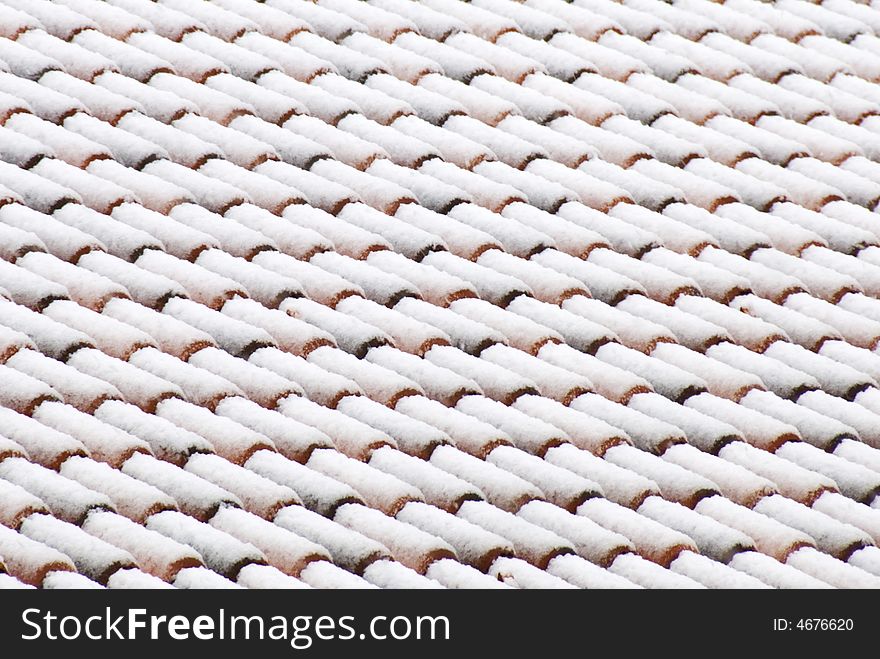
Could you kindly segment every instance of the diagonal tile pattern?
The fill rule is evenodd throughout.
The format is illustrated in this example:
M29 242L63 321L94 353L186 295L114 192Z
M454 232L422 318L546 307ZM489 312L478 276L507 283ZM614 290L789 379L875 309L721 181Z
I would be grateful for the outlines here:
M854 0L760 2L756 0L424 0L1 0L0 5L0 587L357 588L880 588L880 47L880 12Z

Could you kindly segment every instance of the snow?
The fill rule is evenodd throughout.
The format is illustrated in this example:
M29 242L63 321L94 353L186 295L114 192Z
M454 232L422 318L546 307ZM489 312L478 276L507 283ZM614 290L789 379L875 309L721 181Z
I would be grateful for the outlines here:
M581 375L556 366L522 351L509 346L496 345L488 348L481 353L482 359L508 369L536 383L538 389L542 396L553 399L564 404L570 403L573 399L582 394L593 390L592 382L587 378Z
M279 403L278 410L284 415L321 431L325 437L329 437L333 445L344 454L357 459L364 459L375 449L385 445L395 445L394 440L384 432L369 426L336 410L330 409L303 398L289 397ZM315 448L324 445L312 440ZM303 459L307 459L311 449L310 447Z
M393 476L411 485L420 491L426 502L448 512L454 513L465 500L480 500L485 497L478 488L426 462L387 446L373 452L369 465L385 473ZM401 511L409 507L409 502L403 505Z
M747 350L744 346L739 346L728 343L722 343L708 349L706 354L712 358L758 376L766 387L778 396L785 399L795 398L805 391L820 388L819 382L812 376L800 370L790 367L783 363L768 356Z
M185 589L237 589L241 587L234 582L206 568L198 567L187 567L179 571L173 582L174 588Z
M568 435L560 429L544 421L533 418L513 407L509 407L503 402L478 395L464 396L456 405L456 410L477 418L498 428L510 437L514 446L530 453L540 456L549 448L569 441ZM526 389L521 391L521 395L536 392Z
M431 563L442 558L456 558L455 552L451 545L440 538L406 523L384 515L380 511L357 504L344 504L335 513L334 520L343 525L383 544L389 548L393 557L399 562L421 574L425 572Z
M68 296L84 307L100 312L107 301L115 297L128 298L128 293L124 287L104 277L77 267L42 251L30 251L19 258L15 264L39 276L59 284L64 289L59 289L60 300ZM22 293L15 289L15 284L9 287L9 282L4 282L9 293L18 296ZM9 274L18 271L8 270ZM37 284L42 288L45 284Z
M742 552L733 557L729 564L734 569L752 576L775 588L788 589L830 589L830 585L773 558L760 552Z
M66 404L47 402L37 407L32 416L42 424L61 432L68 432L86 447L91 457L115 467L119 466L135 452L150 452L150 447L145 441L101 421L86 413ZM87 376L83 375L77 379L78 385ZM104 401L99 399L100 404Z
M131 477L104 463L94 461L88 458L73 456L64 462L60 470L61 475L76 482L94 492L102 494L106 497L105 501L112 501L113 507L121 514L138 523L143 523L151 514L164 510L175 510L177 506L175 500L155 487ZM91 506L91 510L101 510L103 506ZM49 496L48 500L51 506L53 497ZM72 500L76 497L72 494L67 494Z
M359 395L364 392L353 380L338 374L330 372L305 360L299 356L283 352L275 348L260 348L248 360L253 364L271 370L301 386L306 396L312 400L328 407L335 407L342 398L349 395ZM321 336L303 345L309 351L322 345L332 345L332 341L328 341Z
M489 424L457 411L454 407L447 407L444 403L421 396L409 396L400 400L395 407L395 411L427 424L447 434L451 442L456 448L475 456L482 457L498 445L512 442L507 434Z
M802 405L797 405L794 401L784 399L771 392L752 391L739 401L746 407L757 410L763 413L795 426L803 440L823 450L829 450L845 438L854 438L858 436L857 431L844 423L814 411Z
M434 147L447 162L465 170L471 169L478 164L486 160L491 160L495 158L495 154L482 144L451 130L435 125L417 116L402 116L393 120L392 127L405 135L418 139Z
M391 560L383 559L371 563L364 571L363 575L365 580L381 588L388 589L438 589L444 587L435 581L419 574L411 569Z
M75 572L76 568L70 558L61 552L40 542L32 540L26 536L4 527L0 526L0 553L2 553L6 573L11 577L31 586L40 587L46 574L53 571L66 571Z
M759 354L767 346L777 340L790 338L777 326L712 300L695 296L687 295L679 297L676 301L676 306L686 312L725 328L736 344L727 342L710 347L705 354L724 353L727 349L744 348ZM763 374L756 373L768 386L772 386L766 380Z
M114 386L122 395L125 401L136 405L147 412L153 412L160 401L172 397L184 397L183 393L175 384L149 373L127 362L93 348L82 348L67 359L67 364L88 375L105 381Z
M74 43L104 56L113 61L123 74L141 82L147 82L154 76L160 73L164 75L173 70L172 65L162 58L132 45L113 38L94 29L87 29L77 33L71 40Z
M639 205L631 204L618 204L608 213L612 216L656 236L659 242L665 247L682 255L697 255L708 246L718 246L716 239L706 232L688 225ZM682 192L675 193L675 188L671 188L672 196L660 199L656 204L643 198L638 198L639 203L652 207L660 208L683 200ZM645 254L655 259L668 252L658 247ZM629 171L629 175L641 177L646 182L652 180ZM666 262L671 264L671 257L666 257ZM724 277L724 273L717 273L720 277Z
M495 330L484 324L464 317L451 310L429 304L423 301L410 298L405 298L395 305L395 310L422 322L429 324L446 333L452 339L452 345L469 354L477 354L486 347L495 343L505 342L504 336Z
M389 44L365 33L356 32L342 40L345 46L354 50L382 61L388 71L393 75L401 80L414 84L423 76L432 73L437 73L441 71L440 66L433 60L404 49L393 43Z
M834 218L834 213L820 213L788 203L783 203L774 207L773 214L784 218L801 227L815 232L821 236L833 249L847 254L854 253L865 247L876 244L876 234L871 231L871 226L864 228L855 225L851 219L849 223ZM821 265L817 266L807 261L803 271L799 276L808 284L815 280L815 272L822 272ZM821 295L823 289L819 288L816 292ZM844 220L853 214L846 213ZM830 202L839 205L845 202Z
M396 275L408 281L420 291L423 299L435 306L444 307L457 299L477 296L476 290L469 282L426 264L418 263L387 249L371 253L367 258L367 262L385 272Z
M609 249L601 248L592 251L587 259L590 263L613 271L623 275L643 285L650 299L633 295L619 303L625 311L629 306L644 313L643 309L664 309L682 295L693 294L700 295L701 291L695 280L674 273L666 269ZM655 314L663 318L663 324L676 326L669 316L675 317L675 312L670 310ZM691 331L707 330L700 321L696 321ZM593 296L608 302L602 294ZM697 339L688 337L692 341Z
M326 549L318 544L284 528L242 510L231 508L223 508L212 518L210 525L231 535L243 542L251 543L262 551L270 565L287 575L296 576L308 565L314 561L331 558Z
M728 566L701 555L690 552L683 552L670 566L671 571L688 577L709 588L734 589L765 589L771 587L758 579L747 575Z
M705 382L707 390L714 395L734 400L738 400L751 391L764 389L764 384L758 376L736 368L684 347L670 343L663 342L658 344L651 350L651 356L678 367L699 377Z
M49 513L45 503L36 496L20 486L0 478L0 494L2 494L2 506L0 506L0 523L15 530L26 517L35 512ZM26 457L20 446L5 438L0 438L3 443L3 455L4 459L12 457Z
M362 499L351 487L334 479L286 458L279 454L264 450L257 452L245 463L245 467L264 477L293 489L308 508L327 515L333 514L336 509L347 502L358 502Z
M869 534L875 543L880 535L879 517L877 511L850 499L840 494L828 492L819 497L813 505L813 509L825 514L839 521L856 527Z
M488 503L470 501L464 503L457 514L457 516L504 538L511 544L517 557L543 570L553 557L575 552L573 545L555 533L531 523L521 517L495 507Z
M207 521L223 505L241 506L241 502L234 494L192 473L170 463L142 454L137 454L128 459L122 468L123 473L152 485L175 499L181 511L192 518Z
M350 79L358 82L362 82L373 74L385 72L386 68L382 61L374 57L360 53L323 37L309 32L300 32L292 37L288 43L304 50L312 55L331 62L341 74ZM339 39L348 35L339 35Z
M162 460L178 465L184 464L188 456L195 452L210 452L212 448L208 442L200 436L177 427L165 420L145 412L134 405L120 401L107 401L95 410L94 416L99 420L134 436L148 444L153 454Z
M213 407L222 399L229 396L241 395L243 393L234 384L223 378L189 364L174 356L152 348L142 348L131 355L129 362L142 369L179 386L188 400L199 405Z
M193 198L187 190L152 175L125 167L114 161L106 160L96 160L89 164L87 169L89 173L117 184L131 191L143 206L136 206L145 213L152 211L159 213L167 213L176 205L193 201ZM173 252L178 246L178 241L186 242L193 239L192 231L168 218L170 227L178 226L185 231L182 235L168 235L167 230L156 232L152 225L139 226L130 221L130 215L125 211L134 204L124 203L115 207L111 212L114 218L147 232L162 242L168 250ZM204 240L207 236L200 236L195 240ZM188 253L183 256L189 257Z
M22 414L30 414L40 404L45 401L57 401L61 399L58 393L45 383L37 379L21 373L5 366L0 366L0 387L2 391L0 395L0 403L5 407Z
M660 589L700 589L706 587L699 582L694 580L688 576L669 570L637 555L632 553L619 556L608 570L614 574L624 578L642 587ZM691 550L685 550L682 554L688 554Z
M311 115L333 124L349 114L360 113L367 118L385 127L401 116L414 114L414 110L409 103L378 90L370 88L333 73L325 73L314 78L311 85L296 84L288 80L284 82L288 95L295 97L307 105ZM264 77L260 82L264 85L279 85L277 73Z
M318 449L312 453L305 466L350 485L362 496L366 504L391 516L395 515L404 505L411 501L422 501L423 497L418 488L378 469L343 455L331 449Z
M190 545L199 552L208 568L228 578L235 578L239 570L247 564L262 564L266 560L262 553L250 543L243 542L212 526L194 519L181 513L172 511L165 511L151 516L146 525L147 529L156 531L179 542Z
M702 393L690 398L682 403L686 406L730 425L737 429L751 446L768 451L773 451L787 441L800 441L800 436L795 426L762 413L756 410L747 408L730 400L718 397L708 393Z
M706 381L699 377L678 367L617 343L607 343L599 348L595 354L601 360L617 367L634 373L646 379L658 393L675 402L683 402L690 397L705 391L707 387Z
M377 402L392 407L404 396L425 394L416 382L387 368L361 360L351 354L335 348L324 346L309 353L308 360L315 365L353 380L361 387L366 395Z
M711 518L693 511L677 503L665 501L656 496L648 498L639 508L638 512L668 527L685 533L696 541L702 555L722 563L728 563L736 553L754 550L754 541L745 534L722 524ZM691 561L684 559L686 563Z
M423 161L439 156L438 152L430 145L416 138L405 135L391 127L383 125L361 114L351 113L341 118L336 126L361 138L379 145L387 152L394 163L402 166L417 168Z
M598 484L511 446L498 446L487 457L487 461L527 480L539 487L545 494L548 501L569 511L575 510L579 504L591 497L602 495L602 490Z
M11 330L23 333L30 339L40 352L48 356L61 360L67 359L72 353L81 348L93 345L90 337L83 333L7 300L0 299L0 311L2 309L3 325Z
M530 255L503 252L495 248L482 253L477 260L478 264L517 279L528 287L528 293L544 303L557 304L576 295L589 295L587 288L577 279L526 259ZM552 247L552 240L548 240L545 247Z
M651 384L639 376L601 361L595 357L578 351L569 345L551 343L543 345L538 354L539 358L587 377L592 383L596 391L606 398L615 402L626 403L633 394L652 390Z
M307 566L300 575L301 580L313 588L328 589L373 589L377 587L358 576L346 571L327 561L316 561Z
M835 455L866 466L876 472L880 470L880 462L878 458L880 455L876 449L854 439L843 439L834 450Z
M518 558L483 556L479 571L447 557L428 564L415 545L391 547L441 585L515 584L529 586L737 585L748 575L771 585L822 585L807 573L841 585L877 569L875 552L858 550L851 565L804 555L805 572L721 539L744 534L780 561L809 538L754 512L788 496L783 522L821 536L820 546L841 556L877 533L871 508L878 486L878 336L875 203L880 193L873 79L880 54L870 10L831 0L821 7L729 3L580 0L575 6L550 0L412 3L405 0L295 2L90 0L9 2L5 72L0 74L0 103L8 145L0 150L0 253L8 262L0 279L0 370L6 382L2 455L60 471L112 502L121 513L91 513L129 526L166 507L205 522L225 503L230 532L261 517L349 513L375 535L370 518L402 508L399 521L441 536L461 506L504 510L552 530L565 519L608 539L615 532L561 509L616 504L646 513L630 521L640 530L650 516L692 536L704 557L681 550L672 572L651 566L640 543L608 544L586 557L604 565L634 546L644 557L620 556L608 572L573 554L551 560L543 573ZM245 568L238 586L427 584L360 535L319 516L338 565L316 560L299 581L266 564ZM111 586L156 585L148 574L185 586L235 586L194 559L172 569L146 567L147 551L121 544L141 565L118 573ZM43 504L16 486L10 486L3 518L12 526ZM716 533L706 531L718 515L719 490L733 508ZM97 584L61 573L45 578L45 586Z
M483 393L481 389L475 381L446 368L436 365L431 362L389 346L382 346L368 350L366 360L393 371L418 383L430 398L452 407L463 395ZM402 399L397 405L406 400Z
M451 310L476 322L482 323L502 333L509 345L533 355L546 343L558 343L562 341L562 335L535 321L527 318L514 311L501 309L483 300L471 299L461 299L453 302L450 306ZM524 307L529 310L535 308L529 303L532 299L521 295L511 303L510 307L517 309ZM595 337L588 332L589 326L586 333L594 341ZM584 343L592 343L588 339Z
M880 579L868 572L858 567L841 561L810 547L806 547L791 554L786 563L800 570L837 588L855 589L876 588L880 583Z
M599 566L607 567L619 554L634 550L632 543L626 538L618 533L606 530L586 517L568 513L547 502L532 501L521 508L517 515L532 523L555 533L571 542L578 555Z
M537 487L525 480L490 463L476 458L450 446L441 446L434 450L430 463L472 484L485 494L488 501L501 509L514 512L528 501L543 498L543 494Z
M424 76L418 81L419 85L433 92L441 94L458 102L467 110L468 115L485 123L490 126L494 126L507 117L514 113L519 112L514 104L452 78L437 74L429 74ZM413 36L400 38L404 43ZM447 49L444 54L450 53Z
M21 78L5 72L0 72L0 88L6 97L4 116L7 120L19 114L28 114L32 112L38 117L54 123L62 121L66 117L81 111L85 111L85 107L77 100L38 84L25 78ZM30 125L40 125L31 120Z
M336 252L324 252L313 256L309 262L322 269L342 277L361 287L368 298L378 303L389 307L393 306L404 297L420 297L418 290L407 281L395 275L380 271L367 263Z
M628 442L629 438L625 432L599 419L543 397L532 395L520 396L513 406L531 417L545 421L562 430L567 434L572 444L580 449L601 455L611 446Z
M851 367L815 353L800 345L781 342L776 342L767 349L764 354L770 357L809 374L816 378L825 393L850 399L858 392L876 384L873 378Z
M283 216L297 226L315 231L332 243L337 253L356 259L362 259L370 253L392 248L390 244L382 236L362 228L343 222L321 209L298 205L287 207ZM345 205L350 200L347 196L341 205ZM315 202L319 206L326 207L327 204ZM348 286L357 286L352 282L348 282ZM334 197L333 206L339 198ZM338 213L338 208L329 208ZM356 290L362 290L359 286ZM315 255L311 254L309 258Z
M500 557L492 565L488 573L509 587L527 589L568 589L577 587L570 583L554 575L547 571L543 571L518 558Z
M877 286L877 273L875 265L859 258L833 251L823 246L812 245L807 247L803 252L805 258L820 265L846 273L855 278L866 293L873 296L879 293Z
M298 506L293 506L281 510L274 521L276 525L326 549L332 556L334 562L341 567L359 573L372 562L389 556L388 551L383 545L324 517ZM308 570L317 566L319 562L309 562L305 569L301 569L301 577L305 579ZM270 549L269 558L273 561L273 553Z
M314 448L332 446L330 438L317 429L286 417L277 412L266 409L253 402L240 397L231 397L218 402L215 410L218 415L229 418L253 430L270 439L279 453L291 459L305 459Z
M256 451L264 449L275 449L270 439L227 418L215 416L209 409L178 399L164 401L157 406L156 415L173 423L178 427L200 435L206 439L218 454L233 464L241 464Z
M725 217L742 223L750 227L763 232L768 236L774 248L788 254L797 255L813 246L825 247L827 243L820 235L809 229L789 221L776 214L769 214L749 207L744 204L735 203L726 205L719 209L718 213Z
M439 236L419 228L401 219L390 217L362 203L352 203L345 206L338 214L339 219L349 224L384 238L392 248L408 258L419 261L430 251L447 249L447 245ZM382 160L374 163L369 169L370 173L394 180L397 172L409 171ZM461 199L454 190L447 197L445 188L449 187L438 183L430 194L436 196L436 201L441 210ZM419 195L425 190L428 179L411 171L409 175L421 177L418 186L413 186ZM384 172L389 168L394 170L388 177ZM429 198L422 201L428 206L432 205ZM402 181L408 184L413 181Z
M64 286L32 272L5 261L0 261L0 282L13 301L36 311L41 311L55 300L65 300L69 297L68 292Z
M488 575L481 572L476 569L458 562L452 559L442 559L431 564L426 572L426 576L447 588L462 589L505 589L507 586Z
M702 500L696 507L698 513L706 515L732 528L741 531L753 539L758 551L784 562L790 554L800 548L814 546L814 540L802 532L792 528L770 517L717 496ZM743 555L741 552L735 560Z
M108 580L107 587L111 589L172 589L172 586L158 578L134 568L117 570Z
M616 575L607 570L602 569L578 556L564 555L552 559L548 565L546 572L580 588L591 589L635 589L640 587L626 578Z
M755 506L756 511L782 522L807 534L815 540L817 548L822 552L845 560L853 552L863 547L873 545L873 540L864 532L851 525L840 522L825 514L779 495L774 495L764 499Z
M546 235L556 244L557 248L572 256L584 258L594 249L609 246L604 237L596 232L540 210L521 201L513 200L503 208L502 214L507 217Z
M604 455L604 459L616 465L636 472L657 483L664 498L692 507L701 499L718 492L718 486L710 480L683 467L627 445L620 445L609 448Z
M504 315L503 319L507 321L501 328L506 330L510 344L532 354L540 354L544 347L562 344L563 337L566 345L587 353L594 353L599 346L619 338L611 329L606 314L596 314L584 313L585 309L590 311L597 308L615 315L613 310L599 301L594 301L582 294L565 300L562 304L562 310L556 305L521 295L509 304L507 310L520 317ZM521 336L524 330L528 331L532 327L532 336L527 333ZM621 329L624 325L619 323L614 329ZM617 313L628 320L628 315ZM511 324L515 318L516 325ZM522 339L528 340L524 345Z
M72 560L80 574L100 583L105 583L112 573L120 569L137 566L130 553L95 537L90 535L75 525L47 515L34 514L22 523L21 533L32 540L43 543L69 556Z
M146 333L123 322L88 309L70 300L59 299L43 308L43 315L67 326L88 334L97 348L108 357L126 360L136 351L142 348L153 346L152 338ZM73 356L70 361L74 366L77 358Z
M164 352L182 359L186 359L195 352L203 348L216 345L209 334L183 322L130 300L112 299L106 303L102 313L144 331L154 340L156 345Z
M241 569L236 580L237 585L250 589L280 589L291 590L312 588L308 584L286 574L272 566L251 564Z
M267 270L240 257L233 256L219 249L210 249L202 252L195 261L195 265L202 267L244 287L251 298L267 307L275 308L288 297L298 297L302 295L302 288L298 281ZM208 306L219 306L215 303ZM199 284L191 284L192 288Z
M786 301L785 306L817 319L836 329L849 344L858 348L871 349L875 348L880 340L880 322L865 318L823 300L819 300L804 294L796 294L789 297Z
M745 467L754 472L769 479L776 484L781 493L795 500L809 504L824 491L837 491L837 485L831 478L801 467L790 461L741 442L737 442L724 447L719 453L720 457Z
M596 498L587 501L578 508L577 514L588 518L608 530L619 534L627 538L632 542L639 554L661 565L667 565L683 551L697 551L694 541L685 534L671 529L631 510L605 499ZM614 573L614 564L620 559L618 555L611 567Z
M48 427L29 417L5 407L0 407L0 420L2 420L2 437L15 443L10 454L20 453L22 449L27 457L35 463L33 468L45 467L55 470L66 459L72 455L81 455L85 453L85 448L82 443L65 433ZM22 462L28 463L23 457Z
M337 409L344 414L376 430L387 434L402 451L414 456L425 458L439 445L449 443L450 439L447 434L429 425L409 417L364 396L347 396L339 402Z
M609 400L598 394L586 393L575 399L570 405L572 409L600 419L611 425L624 431L641 450L650 452L661 453L669 446L686 441L684 432L676 426L645 415L633 409Z
M433 252L424 257L422 262L465 280L472 284L481 298L496 305L503 307L507 306L512 300L520 295L531 295L532 291L526 283L514 276L496 271L487 266L472 262L449 252Z
M657 419L674 424L685 432L690 445L712 453L729 442L743 439L741 433L734 427L695 410L683 406L656 393L641 393L632 397L628 404L630 408Z
M878 559L880 555L876 552L880 551L875 547L867 547L855 552L848 560L849 564L859 568L876 576L880 576L880 564L878 564Z

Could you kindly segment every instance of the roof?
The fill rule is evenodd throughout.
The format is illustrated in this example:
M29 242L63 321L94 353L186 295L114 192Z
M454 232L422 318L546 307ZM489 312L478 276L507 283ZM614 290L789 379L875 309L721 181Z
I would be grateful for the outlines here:
M880 567L880 12L856 1L654 0L368 0L6 0L0 8L0 573L0 587L490 588L879 587Z

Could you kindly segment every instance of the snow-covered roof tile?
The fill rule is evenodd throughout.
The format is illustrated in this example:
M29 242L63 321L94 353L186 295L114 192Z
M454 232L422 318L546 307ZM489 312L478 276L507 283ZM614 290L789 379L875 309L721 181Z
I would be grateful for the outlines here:
M0 182L2 409L2 469L30 465L32 492L7 484L4 524L30 523L73 561L35 542L33 562L7 561L8 583L48 587L268 587L473 586L620 587L847 586L877 570L878 421L879 233L872 210L880 196L877 19L872 8L831 0L822 5L584 0L359 2L73 0L56 3L8 0L2 37ZM121 512L91 512L83 528L104 542L89 557L80 535L33 512L71 520L94 504ZM78 482L95 493L67 506L51 485ZM134 523L150 517L178 542ZM448 513L474 509L476 524Z

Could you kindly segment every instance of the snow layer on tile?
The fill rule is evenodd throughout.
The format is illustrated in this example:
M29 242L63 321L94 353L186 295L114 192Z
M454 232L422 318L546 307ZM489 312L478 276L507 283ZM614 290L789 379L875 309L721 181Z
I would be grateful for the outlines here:
M296 1L9 0L0 15L0 435L0 521L24 534L6 549L7 585L54 587L505 587L849 587L876 578L880 479L879 234L873 213L880 197L880 56L877 8L835 0L816 5L802 2L607 0Z

